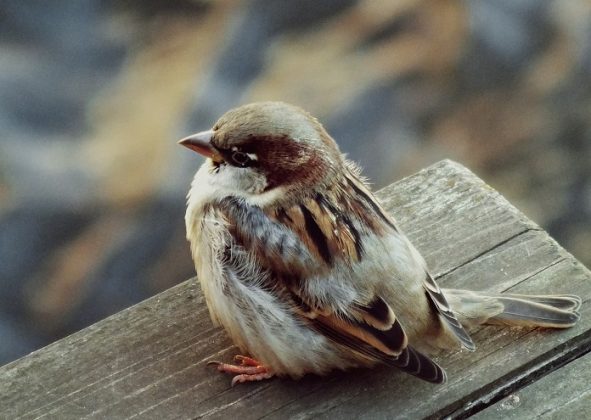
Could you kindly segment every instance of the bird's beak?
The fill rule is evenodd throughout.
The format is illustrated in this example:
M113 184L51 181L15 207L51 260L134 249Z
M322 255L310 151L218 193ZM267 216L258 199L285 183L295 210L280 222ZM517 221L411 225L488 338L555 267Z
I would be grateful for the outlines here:
M215 162L219 162L223 161L223 158L219 152L211 143L211 139L214 133L213 130L208 130L201 132L197 133L184 138L179 141L178 144L182 145L206 157L211 159Z

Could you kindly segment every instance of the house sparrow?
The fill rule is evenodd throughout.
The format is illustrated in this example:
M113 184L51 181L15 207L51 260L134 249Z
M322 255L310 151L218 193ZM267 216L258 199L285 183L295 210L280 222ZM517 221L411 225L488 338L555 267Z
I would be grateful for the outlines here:
M199 280L213 321L224 327L237 346L252 357L237 356L238 365L215 362L220 371L235 374L232 384L283 375L298 378L307 373L324 374L332 370L380 364L395 366L426 381L441 383L447 378L444 370L424 353L440 348L476 348L466 330L483 322L561 328L571 327L579 318L580 297L574 296L544 296L496 295L452 289L440 289L428 271L424 260L373 195L356 166L342 155L335 142L316 119L300 108L280 102L263 102L242 106L224 114L211 129L182 139L179 143L208 158L194 177L188 197L186 229Z

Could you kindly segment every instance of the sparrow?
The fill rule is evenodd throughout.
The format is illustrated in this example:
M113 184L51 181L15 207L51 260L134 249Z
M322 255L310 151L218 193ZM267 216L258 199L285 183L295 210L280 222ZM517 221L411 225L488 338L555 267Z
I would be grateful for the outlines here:
M342 154L337 145L318 120L299 107L280 102L259 102L238 107L225 113L211 129L183 138L180 144L206 157L193 179L187 198L186 230L198 278L213 322L223 327L244 355L236 356L236 364L213 362L220 371L233 374L232 384L265 379L276 375L298 378L308 373L322 375L336 369L390 365L431 383L445 383L447 373L427 355L439 349L476 349L467 330L483 323L564 328L573 326L579 318L581 299L577 296L528 296L512 294L491 294L454 289L441 289L430 274L422 257L372 193L359 168Z

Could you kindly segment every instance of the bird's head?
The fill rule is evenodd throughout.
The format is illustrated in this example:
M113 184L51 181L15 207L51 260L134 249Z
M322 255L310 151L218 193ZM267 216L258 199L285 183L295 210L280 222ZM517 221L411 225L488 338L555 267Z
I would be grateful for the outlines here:
M209 158L206 162L210 177L226 189L236 189L237 193L253 195L262 194L279 189L290 195L308 192L320 187L330 185L342 170L343 159L336 144L317 120L305 111L295 106L280 102L258 102L239 107L225 113L215 124L212 129L192 135L180 140L180 144Z

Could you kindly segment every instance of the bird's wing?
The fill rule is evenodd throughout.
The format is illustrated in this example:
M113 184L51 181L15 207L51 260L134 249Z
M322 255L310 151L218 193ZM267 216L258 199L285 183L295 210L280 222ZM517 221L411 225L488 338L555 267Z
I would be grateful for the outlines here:
M329 201L319 195L296 205L277 209L270 215L258 207L246 204L244 200L233 198L225 199L220 205L236 243L256 254L260 265L274 274L270 277L275 283L264 286L283 294L283 298L310 326L337 343L368 359L394 366L428 381L439 383L445 381L445 373L437 364L410 346L403 328L390 306L378 295L365 290L355 298L338 302L331 295L339 286L312 288L310 278L314 277L326 285L330 276L334 275L333 266L338 261L352 264L363 256L363 251L357 226L347 216L331 206ZM328 293L323 295L322 289Z
M443 293L433 278L428 271L423 259L418 252L414 248L411 243L407 241L407 245L410 252L416 254L417 263L422 261L425 275L423 281L423 286L434 308L438 313L444 323L456 337L463 347L471 351L475 350L475 346L472 340L453 312ZM361 201L366 203L367 208L365 213L372 212L379 218L384 221L384 225L398 233L402 234L393 218L385 212L375 197L366 186L362 179L359 178L354 167L352 175L347 179L349 184Z
M443 383L446 379L445 371L437 364L428 357L408 345L408 340L403 328L392 310L383 299L377 296L366 305L355 305L350 307L343 313L330 312L329 308L310 308L304 303L306 298L299 295L296 299L302 310L301 315L307 319L312 327L337 343L371 360L378 361L399 368L404 371L427 381L435 383Z

